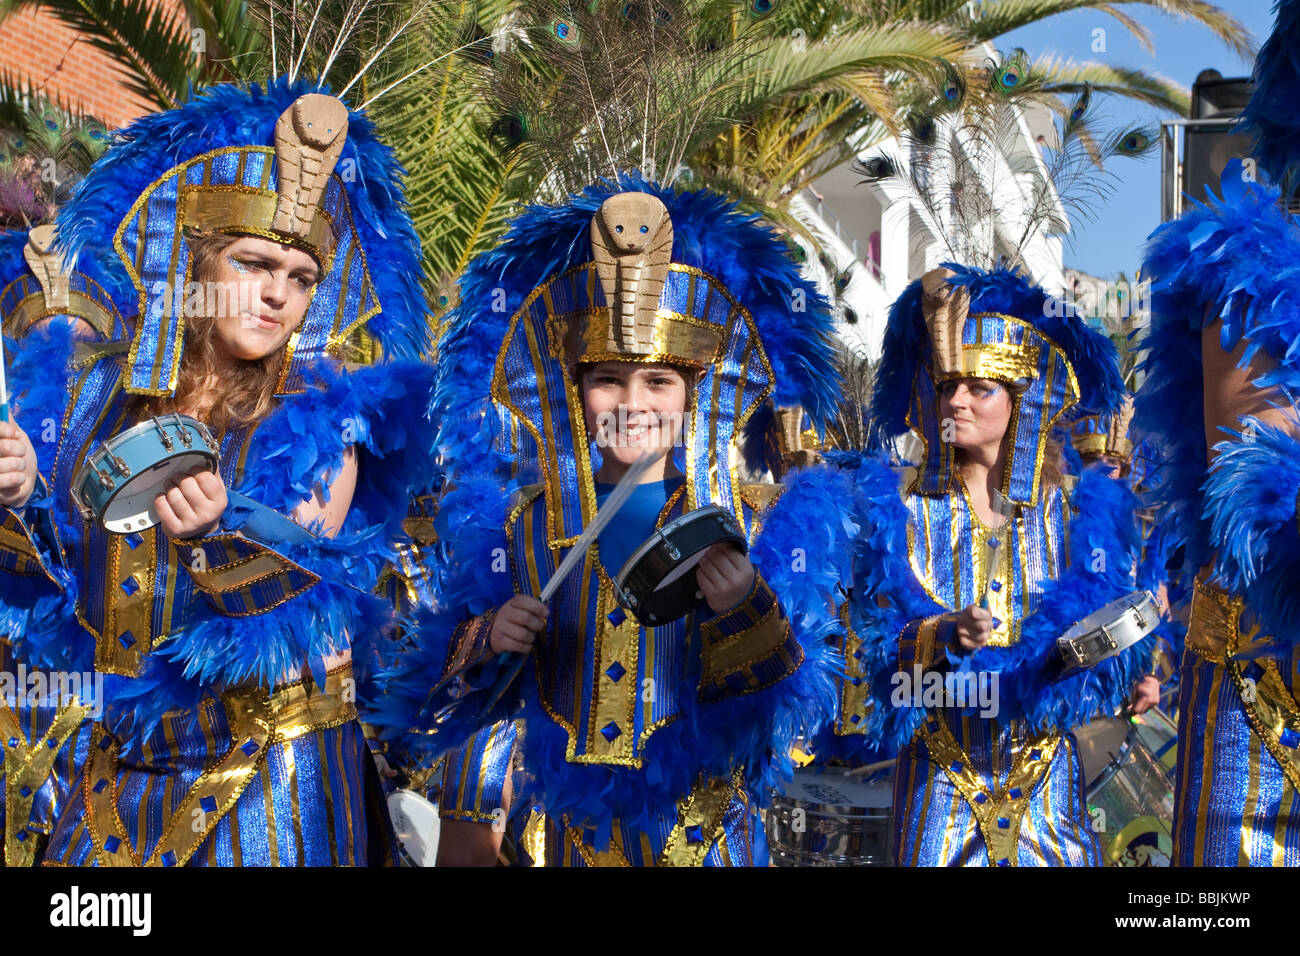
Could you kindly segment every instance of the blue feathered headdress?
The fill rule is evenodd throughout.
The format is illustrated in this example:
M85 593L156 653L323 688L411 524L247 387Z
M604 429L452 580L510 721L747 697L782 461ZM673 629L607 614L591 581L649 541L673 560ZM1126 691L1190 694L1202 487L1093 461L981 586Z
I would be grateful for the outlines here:
M84 249L115 249L120 261L111 269L133 289L131 308L137 312L126 386L130 392L167 395L172 390L181 355L186 284L191 281L189 248L182 227L187 224L286 240L279 225L251 227L249 208L275 194L279 163L275 149L277 121L304 95L319 92L313 82L281 79L264 86L212 86L184 106L140 118L119 134L117 142L97 161L57 218L60 240L70 258ZM346 139L319 197L298 208L319 208L313 222L327 221L333 237L332 249L322 259L323 274L298 333L288 341L282 393L300 392L305 369L363 323L390 358L415 358L429 349L418 243L399 183L403 170L364 114L348 111Z
M513 224L499 247L476 258L461 277L460 304L439 347L439 371L431 412L442 423L438 450L463 471L481 471L497 466L489 457L502 451L503 410L526 427L529 448L538 448L542 472L573 492L552 519L556 539L568 538L583 526L586 496L577 493L580 472L590 471L585 429L569 404L572 384L554 312L608 312L598 281L572 280L592 263L592 219L607 199L625 192L649 193L663 203L672 222L672 268L659 307L683 316L721 343L695 392L695 431L684 456L695 504L732 505L733 484L716 476L733 474L732 445L747 442L771 420L770 405L803 405L815 422L825 420L835 409L840 385L833 365L832 318L827 302L799 272L778 236L724 197L706 190L674 192L631 172L592 185L560 207L530 206Z
M120 340L129 333L116 304L113 293L122 294L101 264L95 250L85 249L71 269L67 270L68 299L62 303L47 298L43 285L28 263L25 252L29 244L29 233L24 231L0 232L0 326L9 336L22 337L35 322L54 316L67 316L83 320L95 333L97 339Z
M913 282L893 305L886 328L882 358L871 404L872 446L878 448L910 430L926 445L917 491L934 495L947 490L952 468L951 445L942 441L938 410L938 384L945 378L964 376L1028 382L1027 390L1015 399L1009 460L1002 492L1011 501L1031 505L1037 502L1042 449L1050 430L1087 413L1113 414L1121 406L1124 390L1114 346L1104 336L1089 328L1071 307L1009 269L984 270L946 262L951 274L935 291L965 311L956 314L961 323L944 350L949 358L938 357L928 324L924 279Z
M1275 5L1276 22L1272 32L1258 54L1253 73L1254 93L1240 120L1241 127L1255 137L1253 154L1268 177L1292 194L1300 185L1300 178L1296 174L1300 158L1300 0L1279 0Z

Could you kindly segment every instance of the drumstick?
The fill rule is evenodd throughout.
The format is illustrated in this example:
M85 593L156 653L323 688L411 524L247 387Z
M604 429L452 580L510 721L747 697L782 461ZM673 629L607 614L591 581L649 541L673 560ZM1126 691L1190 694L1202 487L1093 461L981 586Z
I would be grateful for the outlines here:
M588 548L635 490L639 478L657 460L658 455L652 452L643 456L631 465L600 508L596 517L571 548L540 594L539 600L546 604L585 554Z
M3 342L3 334L0 332L0 421L6 422L10 420L5 365L5 356Z
M989 537L986 542L986 566L988 570L988 578L985 591L979 603L979 607L986 610L990 609L990 596L994 579L994 568L1001 542L998 537Z
M570 549L539 595L539 600L546 604L585 554L591 544L635 490L638 480L662 454L651 450L630 466L599 510L596 517ZM504 652L498 656L498 663L504 669L494 686L489 700L482 710L485 714L494 707L522 669L528 655L511 652ZM428 707L440 685L435 685L420 708L421 713Z
M608 524L636 488L640 476L658 460L659 455L652 451L644 455L628 468L593 520L570 549L539 595L539 600L546 604L559 587L585 556L590 545ZM528 655L515 652L506 652L498 655L498 661L503 670L495 684L488 702L482 710L486 714L494 708L523 668L528 659Z
M896 762L898 758L890 758L885 760L872 763L846 771L844 776L860 776L867 775L881 769L888 767L892 767Z

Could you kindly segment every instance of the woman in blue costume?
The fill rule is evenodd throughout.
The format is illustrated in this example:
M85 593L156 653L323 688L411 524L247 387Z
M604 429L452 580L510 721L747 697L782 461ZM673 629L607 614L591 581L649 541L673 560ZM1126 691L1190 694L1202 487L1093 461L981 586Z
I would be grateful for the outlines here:
M871 410L874 439L880 446L910 431L921 440L921 463L901 470L881 459L863 458L857 473L863 527L854 566L853 626L863 645L862 672L873 676L868 739L899 747L894 794L894 846L898 865L1097 865L1100 851L1089 825L1072 725L1121 707L1148 663L1142 643L1084 672L1049 681L1058 637L1076 621L1133 589L1131 574L1138 547L1134 497L1123 485L1093 471L1067 483L1050 431L1082 410L1113 413L1122 396L1115 356L1110 344L1025 279L1010 271L953 266L934 270L908 288L892 308Z
M589 187L560 207L533 207L516 220L500 248L475 260L462 280L460 310L441 347L434 411L443 423L438 447L455 466L438 517L449 530L438 611L419 614L415 644L388 676L378 722L433 753L460 745L467 732L517 713L525 779L518 805L538 808L521 839L525 859L540 865L746 865L763 857L756 802L786 767L790 742L830 715L834 594L850 526L838 516L852 489L843 474L798 473L783 485L741 482L741 452L761 458L774 419L769 402L801 404L818 420L834 407L836 384L829 359L830 315L772 233L709 191L673 192L630 174ZM749 542L748 556L714 547L699 575L706 603L679 620L647 628L619 608L611 580L622 558L659 526L711 502L733 515ZM648 447L661 451L656 466L546 607L536 598L616 480ZM514 455L502 451L500 409L529 432L538 452L541 482L510 489ZM528 653L522 672L501 692L502 649ZM677 446L664 458L683 411L690 411Z
M1159 481L1151 500L1181 562L1177 572L1192 594L1180 679L1178 773L1175 796L1174 865L1259 866L1300 864L1300 579L1300 542L1295 499L1300 488L1300 365L1295 354L1300 312L1296 276L1300 229L1282 202L1300 184L1300 71L1300 3L1287 0L1276 5L1277 21L1255 64L1255 91L1242 121L1256 134L1254 163L1275 185L1256 182L1250 168L1234 162L1222 175L1222 199L1211 198L1153 234L1142 271L1153 284L1153 320L1144 344L1146 379L1137 396L1137 424L1159 449Z
M86 675L77 675L78 697L59 693L58 676L42 675L47 690L44 694L14 656L11 642L25 631L32 610L8 608L0 601L0 670L13 684L0 692L0 743L4 754L0 775L0 813L4 833L3 864L11 867L37 863L59 808L67 798L76 770L84 760L94 721L85 719L89 707L99 707L92 688L80 687ZM0 329L6 337L5 352L15 355L27 333L53 326L83 339L101 341L121 338L127 332L121 316L104 284L109 280L88 249L70 270L52 250L55 229L48 222L24 232L16 231L0 235ZM43 573L35 567L19 568L15 561L6 582ZM37 441L35 449L39 461L54 450L54 442ZM40 428L52 437L53 420ZM69 675L63 690L73 689Z
M390 613L368 590L392 552L412 492L429 484L430 444L421 412L430 376L415 359L427 348L417 240L403 206L396 164L365 118L308 82L279 80L263 87L214 86L183 107L142 118L96 165L59 217L59 233L70 255L85 247L116 249L138 311L131 340L79 352L65 382L47 370L69 367L64 342L28 340L10 368L21 424L52 418L61 425L49 464L23 475L35 493L10 493L4 519L16 532L4 544L22 560L52 570L30 595L59 607L15 641L15 654L30 666L95 670L106 675L106 710L71 798L59 814L44 862L73 865L315 865L391 863L391 834L357 709L367 647ZM90 450L137 423L174 410L206 422L216 439L219 469L182 476L153 501L161 523L131 534L111 534L74 507L71 483ZM384 361L352 369L338 358L363 327ZM53 541L33 532L42 513L53 519ZM20 596L6 583L6 603Z

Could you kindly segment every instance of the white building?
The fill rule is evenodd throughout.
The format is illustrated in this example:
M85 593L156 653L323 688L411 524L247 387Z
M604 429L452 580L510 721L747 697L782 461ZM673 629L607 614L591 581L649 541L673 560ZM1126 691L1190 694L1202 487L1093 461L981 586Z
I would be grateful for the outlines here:
M920 199L907 183L896 179L866 184L847 162L820 177L792 203L792 212L819 236L836 269L852 276L838 300L841 304L840 335L847 346L878 360L889 307L910 282L952 256ZM961 148L939 161L956 164L965 158L984 171L982 184L992 210L993 247L1006 252L1018 245L1032 279L1052 294L1066 291L1061 232L1069 225L1063 206L1051 186L1041 147L1056 142L1057 133L1052 114L1045 108L1018 109L1014 129L991 158L987 149L980 156L959 129L953 139ZM1020 242L1029 206L1037 197L1048 196L1056 229L1034 229L1027 241ZM859 153L859 161L883 154L900 163L913 161L899 141L892 139ZM815 257L809 256L809 270L825 291L834 279ZM951 183L951 170L934 168L931 158L931 177L935 183Z

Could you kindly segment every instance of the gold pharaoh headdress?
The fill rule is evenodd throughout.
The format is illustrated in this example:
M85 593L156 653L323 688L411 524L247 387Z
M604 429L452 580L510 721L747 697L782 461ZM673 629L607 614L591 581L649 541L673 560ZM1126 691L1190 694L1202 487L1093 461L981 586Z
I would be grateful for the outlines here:
M54 251L56 232L54 225L46 224L31 228L21 254L31 274L17 277L0 291L0 317L5 333L17 337L23 335L36 324L47 318L63 316L81 320L88 324L97 336L107 339L116 338L122 331L122 321L117 309L106 291L90 277L73 269Z
M1072 431L1071 440L1076 450L1082 455L1093 454L1110 456L1127 463L1131 459L1135 446L1128 433L1135 411L1132 396L1125 396L1121 409L1109 417L1109 424L1104 426L1102 416L1089 416L1076 423Z
M719 329L708 321L711 301L720 306L730 295L697 270L672 263L673 223L664 202L645 192L623 192L607 198L591 220L592 263L584 268L587 286L586 306L556 316L566 324L553 339L564 343L565 357L570 365L611 360L664 362L702 368L715 361L722 339ZM604 299L602 304L595 297L597 287Z

